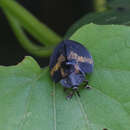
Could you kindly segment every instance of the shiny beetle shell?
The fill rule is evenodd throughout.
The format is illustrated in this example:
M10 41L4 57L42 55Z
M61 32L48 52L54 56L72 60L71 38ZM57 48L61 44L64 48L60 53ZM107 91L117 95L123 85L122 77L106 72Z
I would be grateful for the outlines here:
M50 59L50 63L49 65L50 69L50 73L52 78L55 83L59 82L61 83L63 87L68 88L76 88L85 80L85 76L93 71L93 61L92 57L86 48L81 44L75 41L69 40L64 40L58 45L57 46L54 51Z

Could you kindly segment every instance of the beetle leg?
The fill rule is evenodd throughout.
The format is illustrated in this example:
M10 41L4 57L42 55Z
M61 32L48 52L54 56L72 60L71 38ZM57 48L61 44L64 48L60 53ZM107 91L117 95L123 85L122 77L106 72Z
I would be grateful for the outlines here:
M87 89L91 89L92 87L88 85L86 85L85 88Z
M78 90L78 86L73 86L73 93L75 93L75 91L80 98L80 94Z
M68 94L67 99L71 99L73 96L73 94L74 96L76 92L77 94L80 98L80 94L76 86L74 89L73 88L70 94L69 92L69 96Z
M84 80L84 81L86 84L87 86L88 84L88 80Z
M77 95L80 97L80 94L78 90L76 90Z
M74 91L71 91L67 96L66 98L69 99L71 99L75 93Z
M67 88L64 88L64 92L68 91L67 90Z
M69 99L71 99L74 94L72 91L69 93L68 94L68 90L67 92L68 88L64 88L64 92L67 94L66 98Z
M91 89L91 86L88 85L88 80L83 81L86 83L85 88L87 89Z

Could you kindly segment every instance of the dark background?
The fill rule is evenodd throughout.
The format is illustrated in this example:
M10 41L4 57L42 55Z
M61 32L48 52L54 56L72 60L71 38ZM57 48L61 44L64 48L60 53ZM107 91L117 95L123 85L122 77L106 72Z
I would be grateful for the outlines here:
M70 26L77 20L84 15L88 13L93 11L92 2L92 0L17 0L17 2L18 2L31 12L34 15L42 22L43 22L59 34L59 35L64 36L65 33ZM14 65L20 62L24 57L25 56L30 55L27 51L22 48L13 34L13 33L9 25L8 26L8 22L1 9L0 12L0 46L0 65ZM49 58L40 58L32 56L39 62L39 63L42 67L46 65L48 65Z

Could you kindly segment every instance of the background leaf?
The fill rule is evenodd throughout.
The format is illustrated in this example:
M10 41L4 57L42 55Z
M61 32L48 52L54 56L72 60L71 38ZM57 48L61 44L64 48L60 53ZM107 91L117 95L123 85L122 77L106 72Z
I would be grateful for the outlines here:
M110 8L116 8L123 7L130 8L130 1L128 0L123 1L125 0L108 0L108 2L107 3Z
M42 69L39 66L31 57L27 57L24 61L16 66L6 67L1 66L0 69L0 127L1 130L67 130L103 130L103 128L107 128L109 130L130 130L130 79L129 81L130 74L130 38L129 36L130 32L130 28L125 26L111 25L103 25L105 26L90 24L84 26L74 33L74 35L70 38L77 41L85 45L91 53L93 57L94 61L94 71L91 76L87 77L92 88L91 90L86 90L84 89L80 91L81 97L74 96L70 101L65 99L66 94L64 93L61 85L57 84L55 85L51 80L49 75L48 68Z
M70 27L70 28L66 33L65 38L69 38L74 32L82 26L86 24L93 23L101 25L114 24L126 25L130 25L130 16L129 18L130 11L130 1L128 0L111 0L113 1L109 0L111 1L107 2L107 7L108 5L109 9L103 12L93 13L88 14L84 16Z

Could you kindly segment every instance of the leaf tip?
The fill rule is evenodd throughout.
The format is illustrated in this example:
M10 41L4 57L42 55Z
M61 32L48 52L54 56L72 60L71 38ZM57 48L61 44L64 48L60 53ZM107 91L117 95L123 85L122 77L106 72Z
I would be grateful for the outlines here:
M33 57L29 56L25 56L23 60L19 63L16 65L28 64L32 64L32 63L38 66L39 66L37 62L35 61Z

